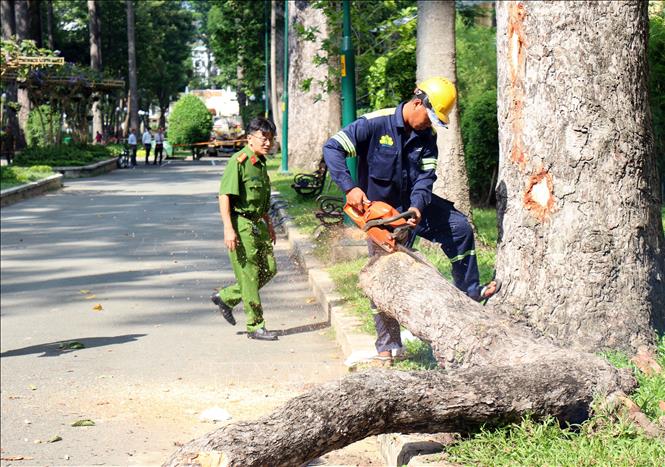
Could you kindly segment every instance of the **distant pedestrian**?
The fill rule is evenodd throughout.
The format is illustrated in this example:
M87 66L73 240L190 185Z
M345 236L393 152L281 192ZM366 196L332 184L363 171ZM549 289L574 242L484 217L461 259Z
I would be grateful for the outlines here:
M157 163L157 159L159 155L159 165L163 164L162 163L163 152L164 144L164 128L160 127L155 135L155 147L154 160L153 165Z
M145 164L148 165L151 148L152 140L152 135L149 130L150 129L146 128L142 136L142 142L144 146L145 150Z
M136 130L132 128L129 135L127 139L127 144L129 145L131 153L131 166L134 167L137 165L136 160L137 147L137 143Z
M246 318L246 327L249 338L272 341L278 339L277 333L266 330L259 290L276 275L276 264L272 245L277 241L268 211L270 203L270 181L267 170L265 158L271 147L275 132L275 124L264 118L253 118L248 127L248 144L240 151L231 157L221 179L219 194L220 212L224 226L224 242L228 249L231 262L237 282L214 293L211 299L218 307L221 314L232 325L237 324L231 310L242 301Z
M98 131L97 131L95 136L95 140L96 144L101 144L102 142L102 134Z

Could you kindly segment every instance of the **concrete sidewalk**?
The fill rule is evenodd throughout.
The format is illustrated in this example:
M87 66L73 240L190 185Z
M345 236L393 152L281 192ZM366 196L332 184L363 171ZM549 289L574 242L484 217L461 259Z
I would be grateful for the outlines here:
M344 376L343 356L328 325L328 318L309 289L308 278L291 258L289 244L281 238L275 247L279 274L262 292L268 327L285 332L278 342L256 342L236 333L244 330L244 314L237 308L238 327L231 327L216 313L208 298L213 288L234 279L223 244L216 195L218 178L224 167L217 161L201 161L117 171L98 178L67 181L62 191L2 208L1 293L2 457L25 456L19 465L158 465L179 444L215 428L198 419L207 408L221 407L236 421L265 414L295 395L320 383ZM327 462L363 465L377 462L373 442L366 442L337 457L330 455ZM71 423L80 419L92 419L96 426L72 428ZM59 348L63 342L81 342L86 348L66 350ZM58 435L63 440L48 443Z

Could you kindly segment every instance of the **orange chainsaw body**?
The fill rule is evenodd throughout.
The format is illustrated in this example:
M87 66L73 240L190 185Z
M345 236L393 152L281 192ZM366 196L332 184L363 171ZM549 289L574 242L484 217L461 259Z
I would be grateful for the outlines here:
M343 210L354 222L357 226L367 233L368 237L376 244L388 252L391 253L395 251L398 238L403 236L410 227L406 219L412 216L412 212L401 213L387 203L380 201L373 201L368 205L362 214L348 204L344 206Z

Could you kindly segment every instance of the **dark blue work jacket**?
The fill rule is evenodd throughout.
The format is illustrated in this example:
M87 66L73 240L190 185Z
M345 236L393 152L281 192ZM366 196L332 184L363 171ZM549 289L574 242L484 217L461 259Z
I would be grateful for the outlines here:
M422 212L430 202L433 184L436 179L435 173L438 153L435 133L430 129L417 132L405 128L402 112L403 103L396 108L385 109L367 114L342 129L326 142L323 148L323 155L332 179L345 193L357 186L363 190L370 201L385 201L401 212L411 207L416 207ZM354 184L346 164L346 157L356 157L358 162L358 182Z

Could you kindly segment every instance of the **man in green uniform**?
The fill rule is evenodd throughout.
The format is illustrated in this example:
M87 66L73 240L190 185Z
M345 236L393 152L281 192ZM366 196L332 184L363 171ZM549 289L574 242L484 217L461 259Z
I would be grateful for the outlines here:
M268 214L270 202L270 184L265 158L271 147L275 131L275 125L265 118L255 118L250 123L248 129L248 144L240 151L232 156L222 176L219 194L220 212L224 226L224 242L228 249L231 262L237 282L214 293L211 299L218 307L221 314L232 325L237 324L231 310L242 300L247 320L246 326L249 338L264 340L277 340L277 333L266 331L259 291L276 273L276 265L272 246L276 239L274 230Z

